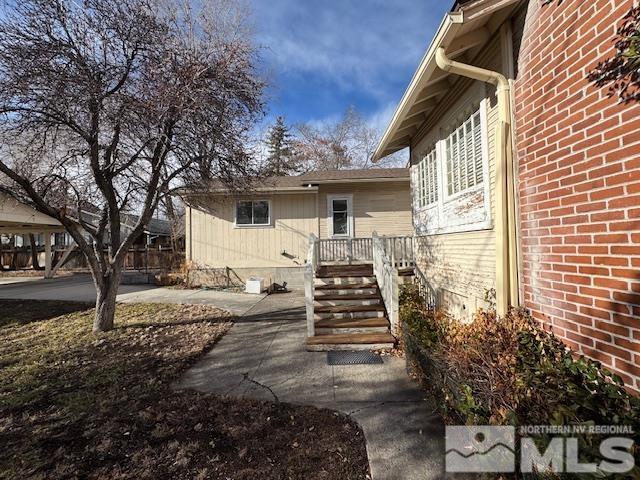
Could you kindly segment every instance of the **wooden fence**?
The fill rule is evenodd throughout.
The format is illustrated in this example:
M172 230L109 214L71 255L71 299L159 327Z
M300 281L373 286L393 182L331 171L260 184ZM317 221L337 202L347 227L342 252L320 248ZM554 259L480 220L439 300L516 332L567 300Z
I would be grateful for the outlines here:
M175 252L170 248L135 248L129 250L125 258L124 266L126 270L148 271L169 271L179 269L185 258L184 251ZM2 270L22 270L32 268L31 252L29 247L15 248L0 250L0 265ZM88 269L86 258L76 249L71 254L61 269ZM53 264L55 265L65 252L57 248L53 253ZM41 265L45 265L43 256L44 248L39 251Z

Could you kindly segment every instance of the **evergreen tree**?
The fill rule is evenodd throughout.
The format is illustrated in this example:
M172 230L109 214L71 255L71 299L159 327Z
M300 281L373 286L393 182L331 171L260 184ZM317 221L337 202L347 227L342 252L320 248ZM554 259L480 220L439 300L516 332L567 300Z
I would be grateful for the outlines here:
M268 153L266 169L268 175L278 176L291 175L299 173L298 163L295 157L291 133L289 127L286 126L283 116L278 116L274 125L270 128L266 142L267 143Z

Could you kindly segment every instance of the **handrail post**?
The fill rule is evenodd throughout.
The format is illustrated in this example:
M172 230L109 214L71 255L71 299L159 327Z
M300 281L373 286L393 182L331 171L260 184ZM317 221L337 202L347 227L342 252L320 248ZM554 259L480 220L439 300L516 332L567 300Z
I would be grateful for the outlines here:
M305 300L307 327L307 334L309 338L315 336L314 307L314 284L315 272L317 267L318 261L317 255L318 251L318 246L317 237L312 233L309 238L309 248L307 262L304 272Z
M396 268L396 245L397 243L395 238L393 238L389 243L391 247L390 246L391 252L391 265Z
M313 268L310 264L305 267L304 277L305 289L305 301L307 325L307 336L311 337L315 336L314 307L314 277Z

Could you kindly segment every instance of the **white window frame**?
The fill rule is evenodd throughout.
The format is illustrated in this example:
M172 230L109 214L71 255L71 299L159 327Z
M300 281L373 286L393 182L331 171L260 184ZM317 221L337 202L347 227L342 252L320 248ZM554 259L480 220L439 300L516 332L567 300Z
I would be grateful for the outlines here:
M353 238L354 234L353 202L353 194L333 194L331 195L327 195L327 230L330 238ZM347 222L348 234L334 234L333 227L333 200L347 200L347 212L348 220Z
M272 211L272 203L271 199L263 198L257 199L239 199L234 202L234 228L268 228L272 227L272 220L273 216ZM253 203L262 202L267 202L268 206L268 222L263 224L263 223L258 224L254 223L248 224L239 224L237 216L238 214L238 207L240 202L252 202L252 210L253 208Z
M429 235L475 231L493 229L491 202L487 117L487 100L486 96L472 110L468 101L460 107L453 109L439 125L449 125L448 129L434 127L421 143L425 145L435 145L436 159L436 168L438 175L438 200L432 204L423 204L421 197L422 180L421 165L426 155L430 152L431 148L421 148L419 156L415 164L414 185L418 187L413 191L414 217L414 226L418 229L423 230L423 235ZM450 195L448 193L448 177L446 151L446 140L452 132L478 111L480 115L480 124L482 163L482 182ZM458 201L462 201L462 197L471 195L475 192L483 192L483 210L485 214L484 219L470 222L465 220L458 221L445 213L445 208ZM425 229L424 225L433 225ZM468 115L462 115L463 111Z
M487 178L486 174L488 169L485 166L488 156L485 149L486 137L486 124L483 118L483 105L481 104L478 109L474 109L472 113L463 120L461 124L455 123L449 128L449 133L443 136L440 141L441 145L442 158L441 162L443 173L442 177L443 185L444 201L446 202L463 196L474 190L481 190L481 186L486 182ZM449 194L449 183L448 178L449 172L449 168L447 156L447 140L461 127L476 114L479 114L480 124L481 146L480 144L482 177L481 182L453 193Z
M422 154L417 166L417 176L418 208L428 208L435 207L438 203L440 195L439 186L440 180L439 169L439 159L436 145L432 145ZM432 174L432 182L434 190L429 189L430 182L428 180L429 174ZM428 166L433 163L433 170ZM430 199L432 193L434 198Z

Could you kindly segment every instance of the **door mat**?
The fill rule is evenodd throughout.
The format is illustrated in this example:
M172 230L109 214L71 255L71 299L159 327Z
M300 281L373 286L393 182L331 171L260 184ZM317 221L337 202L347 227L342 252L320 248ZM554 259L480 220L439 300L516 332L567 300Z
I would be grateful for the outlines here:
M329 351L327 354L327 365L346 365L369 364L383 364L383 360L382 357L374 353L367 351Z

